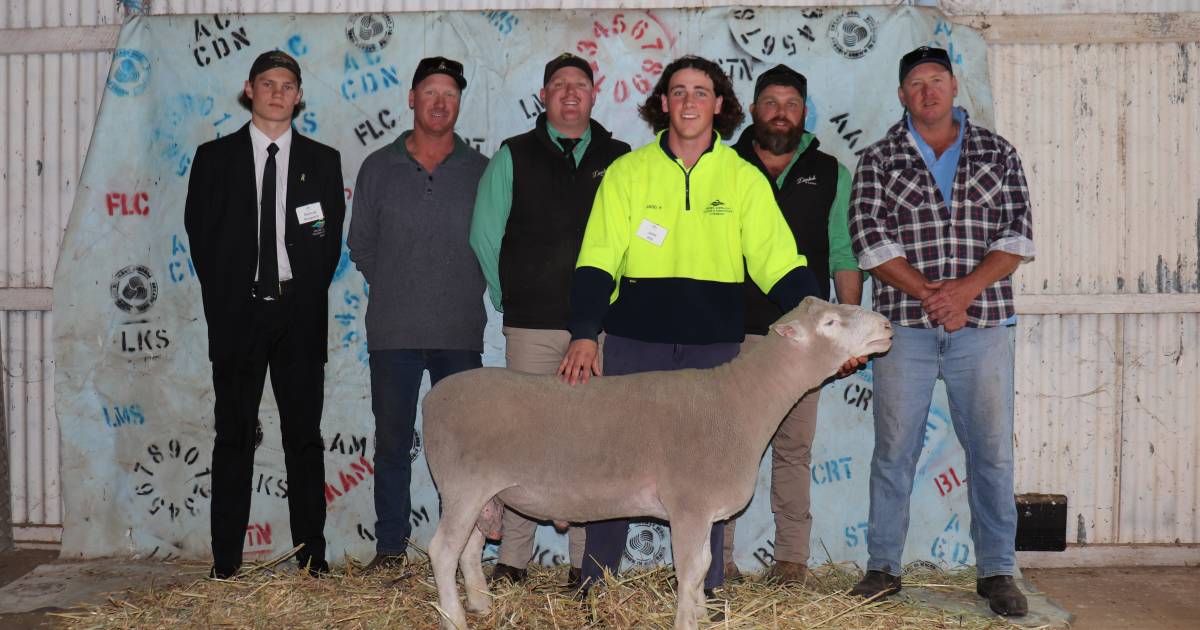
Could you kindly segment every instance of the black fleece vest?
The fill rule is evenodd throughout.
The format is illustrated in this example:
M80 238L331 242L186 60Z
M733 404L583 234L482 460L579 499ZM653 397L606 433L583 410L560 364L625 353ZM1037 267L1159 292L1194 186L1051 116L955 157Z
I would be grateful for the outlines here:
M513 200L500 251L499 268L505 326L540 329L566 329L570 311L570 292L572 276L596 192L609 163L631 150L628 144L612 138L611 133L592 120L590 141L579 165L553 142L546 128L546 116L542 113L532 131L505 140L513 161Z
M808 266L816 278L822 299L828 300L830 283L828 225L831 207L837 192L838 164L836 158L818 150L819 141L814 137L787 173L783 188L777 188L775 182L753 149L753 127L746 129L734 147L742 157L758 168L770 182L777 202L796 240L798 251L807 257ZM765 334L769 326L784 314L747 276L745 284L746 304L746 334Z

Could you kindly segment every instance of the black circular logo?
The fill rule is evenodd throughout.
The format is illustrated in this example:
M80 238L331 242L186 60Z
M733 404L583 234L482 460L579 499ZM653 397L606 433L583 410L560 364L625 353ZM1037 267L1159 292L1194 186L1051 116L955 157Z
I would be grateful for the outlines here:
M666 526L655 523L631 523L628 530L627 543L623 555L628 564L640 568L647 568L657 566L663 563L669 548Z
M348 18L346 29L346 34L349 41L366 52L377 52L386 47L393 32L394 25L391 16L384 14L377 14L363 13L353 15Z
M114 276L110 286L110 293L117 307L126 312L134 314L139 314L151 309L158 295L158 288L157 284L148 268L143 265L132 265L120 269Z
M828 34L834 48L846 58L855 59L862 57L873 48L875 41L876 25L872 16L860 14L856 11L847 11L833 20L829 27Z

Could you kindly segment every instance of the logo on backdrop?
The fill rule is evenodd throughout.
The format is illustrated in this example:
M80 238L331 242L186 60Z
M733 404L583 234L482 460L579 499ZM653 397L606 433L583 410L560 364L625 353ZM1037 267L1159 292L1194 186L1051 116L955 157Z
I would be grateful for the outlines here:
M857 59L868 53L873 47L875 43L876 25L874 19L868 15L862 15L855 11L847 11L833 20L829 27L828 34L835 50L848 59Z
M139 497L149 515L166 518L173 523L189 517L204 516L203 503L211 497L211 468L200 459L207 449L201 444L189 445L177 438L167 440L165 447L156 442L148 444L145 457L136 462L133 467L130 480L134 494Z
M110 286L110 293L117 307L123 311L133 314L142 314L152 307L158 296L158 286L147 266L141 265L130 265L119 270L114 276Z
M352 15L347 21L346 34L349 41L366 52L377 52L386 47L393 32L393 19L388 14L373 14L365 13Z
M627 563L638 568L645 568L652 567L662 564L669 548L666 527L657 523L631 523L629 528L626 546L623 555Z
M144 92L150 77L150 64L146 56L141 51L130 49L118 49L115 53L112 63L112 74L105 84L113 93L119 96L135 96Z
M412 445L410 449L410 458L414 463L422 449L422 439L419 431L414 430Z

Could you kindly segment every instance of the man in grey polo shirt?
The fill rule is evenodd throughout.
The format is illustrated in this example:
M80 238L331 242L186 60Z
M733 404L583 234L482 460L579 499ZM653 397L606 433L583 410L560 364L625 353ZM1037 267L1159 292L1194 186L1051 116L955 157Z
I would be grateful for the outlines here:
M417 65L408 99L414 115L414 128L366 158L358 172L348 242L350 256L370 286L366 324L376 436L375 471L376 553L367 570L403 564L409 535L411 459L417 400L423 372L428 369L433 384L445 376L481 366L482 338L486 317L482 300L485 282L468 240L475 192L488 160L454 133L462 91L466 85L461 63L440 57L425 58Z

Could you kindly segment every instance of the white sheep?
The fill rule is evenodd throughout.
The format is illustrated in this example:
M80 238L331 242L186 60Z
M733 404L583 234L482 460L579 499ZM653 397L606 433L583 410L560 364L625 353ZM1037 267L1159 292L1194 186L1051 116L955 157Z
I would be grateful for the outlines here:
M429 548L445 629L466 630L466 618L456 585L456 564L462 567L469 610L482 613L490 609L490 597L480 561L485 536L496 537L502 503L532 518L580 522L646 516L669 520L678 588L675 629L695 629L704 610L703 579L711 559L708 534L713 523L730 517L750 502L761 457L787 411L806 392L820 385L850 358L883 352L891 346L892 329L886 318L856 306L838 306L810 297L771 327L774 333L729 363L712 369L691 369L598 378L573 387L552 376L535 376L498 368L477 369L444 378L425 398L423 410L427 462L442 499L442 516Z

